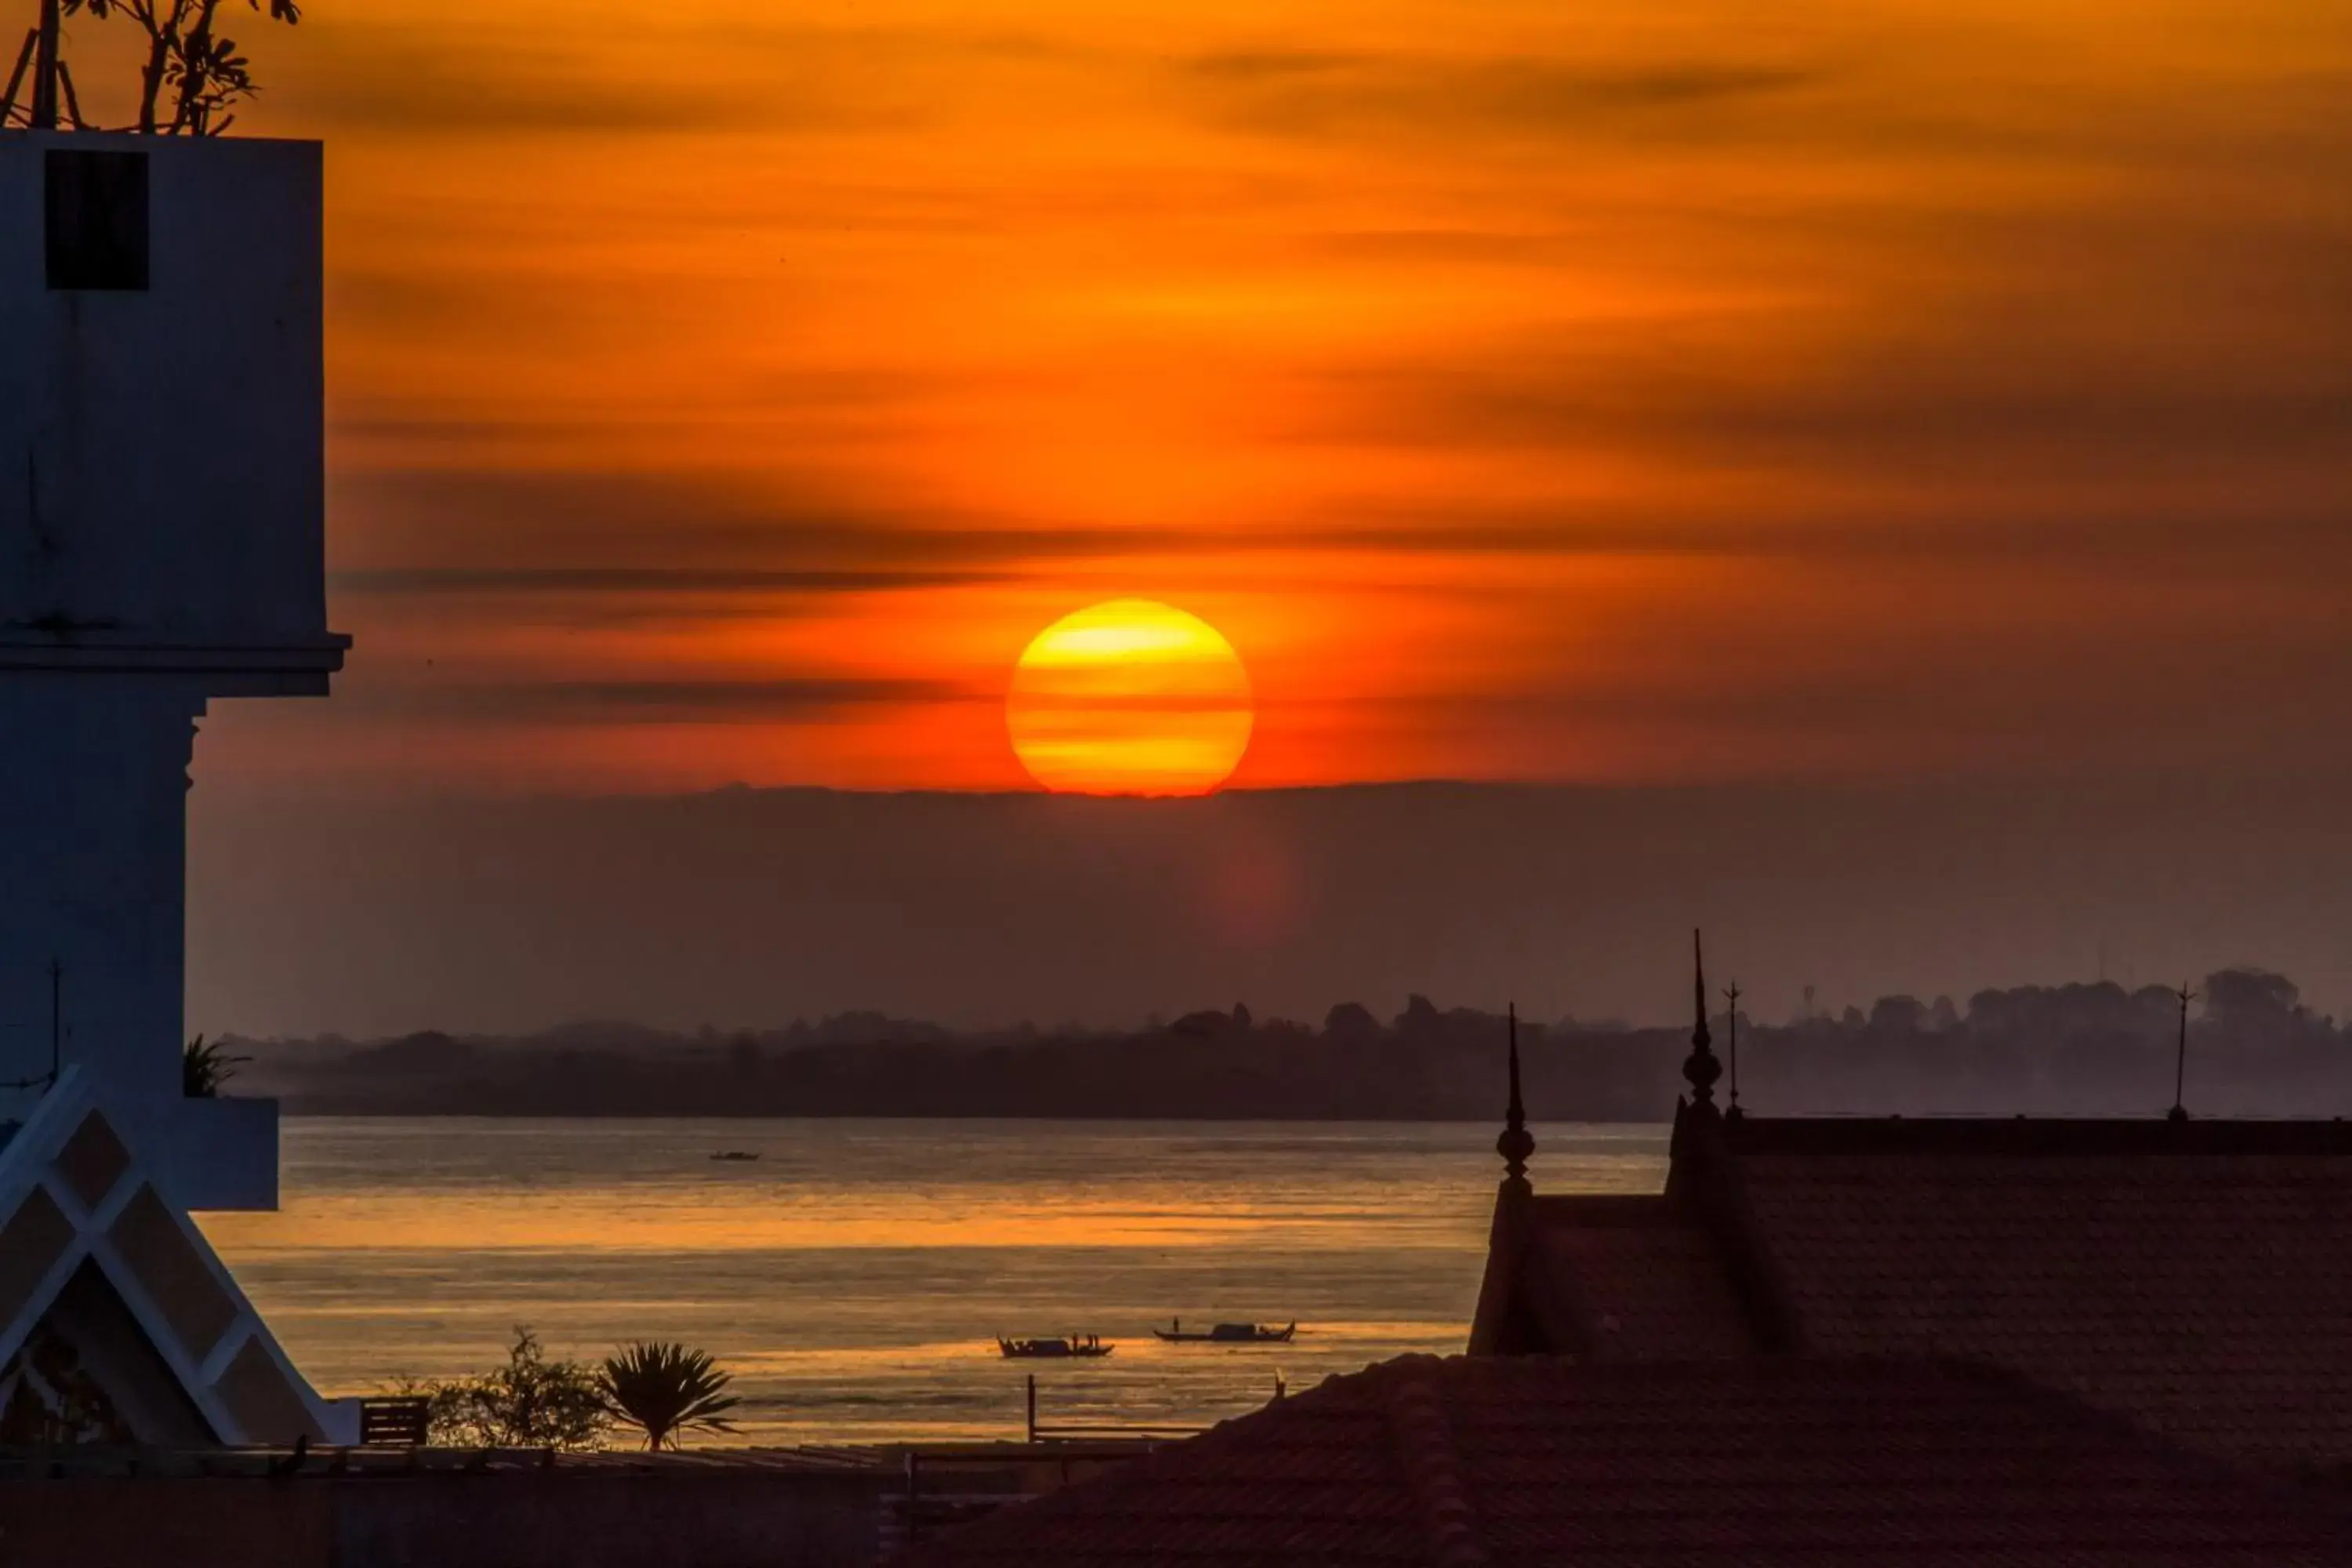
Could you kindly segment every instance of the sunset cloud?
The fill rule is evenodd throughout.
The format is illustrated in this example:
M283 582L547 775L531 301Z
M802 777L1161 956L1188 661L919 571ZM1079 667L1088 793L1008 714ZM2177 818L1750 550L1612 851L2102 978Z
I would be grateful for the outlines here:
M1082 605L1133 595L1177 603L1233 639L1262 704L1239 784L1440 776L1641 780L2008 769L2305 764L2326 683L2347 673L2333 597L2352 563L2352 38L2307 3L2189 1L2147 16L2084 1L1900 9L1814 0L1766 20L1721 0L1641 9L1171 5L891 5L860 13L526 0L489 16L453 0L400 0L362 10L324 5L255 48L268 88L240 128L328 138L331 531L335 621L359 639L334 705L207 721L212 777L333 766L402 790L691 788L728 783L1018 787L995 700L1029 637ZM302 725L340 738L331 758L305 754Z

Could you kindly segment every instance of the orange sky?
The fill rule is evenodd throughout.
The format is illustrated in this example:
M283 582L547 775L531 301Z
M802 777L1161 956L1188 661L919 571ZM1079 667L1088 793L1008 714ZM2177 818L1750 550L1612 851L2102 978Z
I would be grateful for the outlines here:
M668 789L730 783L1026 788L1000 709L1015 657L1049 621L1097 598L1163 599L1207 618L1240 649L1260 709L1239 784L1428 776L1637 780L2157 766L2216 756L2267 772L2352 763L2343 715L2352 518L2352 10L2330 1L1657 4L988 0L866 5L316 0L297 30L240 19L267 90L240 128L327 139L333 621L360 642L332 703L221 704L200 754L206 781L423 791ZM107 24L75 25L97 109Z

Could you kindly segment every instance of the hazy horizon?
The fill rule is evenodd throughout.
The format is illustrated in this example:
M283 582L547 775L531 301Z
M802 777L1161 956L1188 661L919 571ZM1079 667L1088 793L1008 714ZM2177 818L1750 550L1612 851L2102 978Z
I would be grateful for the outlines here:
M2347 795L2328 781L2243 784L2106 780L2022 787L1741 785L1652 789L1434 784L1254 792L1160 802L1015 794L733 789L684 796L437 800L248 799L191 794L189 1028L257 1035L521 1032L595 1017L673 1028L766 1026L863 1008L965 1027L1031 1023L1121 1026L1214 1005L1317 1022L1335 1001L1360 1000L1385 1017L1415 991L1444 1004L1658 1024L1688 1016L1687 931L1704 924L1716 983L1738 979L1756 1016L1787 1017L1810 983L1822 1006L2097 977L2172 984L2248 962L2288 973L2319 1012L2351 1011L2352 837L2340 831Z

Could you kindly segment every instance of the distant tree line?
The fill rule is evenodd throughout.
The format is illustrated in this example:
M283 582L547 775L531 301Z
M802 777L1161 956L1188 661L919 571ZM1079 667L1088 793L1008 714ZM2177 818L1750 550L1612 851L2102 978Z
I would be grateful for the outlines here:
M225 1042L250 1059L238 1090L279 1096L293 1113L586 1116L829 1116L1490 1120L1502 1100L1503 1017L1415 997L1386 1022L1359 1002L1332 1006L1319 1026L1231 1009L1201 1011L1136 1031L1010 1029L967 1033L865 1013L768 1032L673 1034L627 1025L572 1026L539 1036L461 1037L430 1032L362 1045L341 1039ZM1959 1004L1900 995L1773 1025L1737 1019L1741 1101L1758 1113L1975 1112L2098 1115L2157 1113L2171 1104L2182 1004L2175 991L2102 983L1984 990ZM2194 1114L2332 1114L2352 1110L2352 1031L2310 1011L2286 978L2260 969L2226 969L2202 981L2188 1022L2184 1100ZM1548 1121L1663 1121L1672 1112L1690 1028L1521 1022L1530 1113ZM1711 1022L1718 1056L1730 1052L1734 1019L1719 1012Z

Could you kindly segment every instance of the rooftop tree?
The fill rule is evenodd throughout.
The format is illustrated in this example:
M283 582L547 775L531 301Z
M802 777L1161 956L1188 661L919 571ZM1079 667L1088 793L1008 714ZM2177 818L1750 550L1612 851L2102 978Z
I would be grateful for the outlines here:
M59 17L82 14L102 20L121 14L145 34L146 45L141 69L137 131L152 134L211 135L225 132L234 121L233 106L259 89L235 39L219 31L220 13L229 0L44 0L40 20L25 49L37 62L29 122L37 127L54 126L59 117L58 88L63 88L64 106L74 126L87 127L57 44ZM290 26L299 20L299 0L247 0L247 9Z

